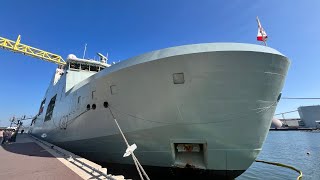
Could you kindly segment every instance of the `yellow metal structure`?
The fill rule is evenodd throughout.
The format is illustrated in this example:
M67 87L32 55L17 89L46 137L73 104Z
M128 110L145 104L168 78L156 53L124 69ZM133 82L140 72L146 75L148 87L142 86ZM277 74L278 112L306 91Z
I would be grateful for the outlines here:
M55 63L59 65L65 65L66 63L62 58L60 55L55 54L42 50L26 45L20 43L21 37L20 35L19 35L16 41L14 41L1 37L0 38L0 47L11 51L20 53L26 55L44 60Z

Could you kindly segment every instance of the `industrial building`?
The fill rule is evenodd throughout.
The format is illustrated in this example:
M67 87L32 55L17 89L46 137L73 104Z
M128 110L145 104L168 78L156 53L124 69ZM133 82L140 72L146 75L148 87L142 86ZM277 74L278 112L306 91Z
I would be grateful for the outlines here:
M280 120L282 123L284 127L298 127L296 128L300 127L304 127L305 126L304 122L300 119L298 118L294 118L296 119L280 119Z
M305 127L310 128L320 128L320 105L315 105L311 106L302 106L298 108L298 111L301 119L304 123Z

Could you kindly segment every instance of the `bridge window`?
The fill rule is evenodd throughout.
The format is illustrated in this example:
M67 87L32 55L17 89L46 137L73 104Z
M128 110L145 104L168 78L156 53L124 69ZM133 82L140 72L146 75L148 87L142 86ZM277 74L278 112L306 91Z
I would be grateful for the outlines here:
M68 62L68 63L66 67L68 67L70 69L78 70L89 71L94 72L98 72L104 69L104 67L102 67L99 65L98 64L96 65L93 63L89 63L79 62L72 61Z
M46 114L45 119L44 121L48 121L51 120L53 112L55 106L56 96L58 95L55 95L50 101L48 106Z
M79 63L71 62L70 63L70 68L73 69L80 69L80 64Z
M85 64L81 64L81 70L85 70L89 71L89 65Z
M97 66L90 66L90 71L94 71L97 72L99 71L99 67Z

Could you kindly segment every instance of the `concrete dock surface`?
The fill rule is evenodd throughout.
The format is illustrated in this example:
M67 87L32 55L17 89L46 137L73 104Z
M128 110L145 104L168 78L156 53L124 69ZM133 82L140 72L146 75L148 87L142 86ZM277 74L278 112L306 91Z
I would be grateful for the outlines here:
M70 180L93 179L124 179L124 176L118 176L106 175L106 168L102 168L98 165L83 158L77 156L64 150L52 145L48 145L26 134L18 134L16 142L1 145L0 150L0 179L8 179L13 180L17 179L32 180L40 179L53 180L61 180L66 179ZM0 132L0 138L2 142L2 132ZM103 169L105 173L101 173Z
M136 169L133 165L106 164L102 163L97 164L54 145L40 139L34 137L28 134L18 134L16 142L12 143L8 143L0 146L0 180L5 179L16 180L20 179L27 180L65 180L98 179L125 180L124 176L134 179L140 179ZM221 179L225 180L230 178L221 175L215 175L198 171L191 169L169 168L170 169L162 168L144 167L150 178L154 180L173 179L193 179ZM101 165L108 167L108 170L114 173L124 175L116 175L108 174L107 169L102 167ZM2 133L0 130L0 139L2 142Z

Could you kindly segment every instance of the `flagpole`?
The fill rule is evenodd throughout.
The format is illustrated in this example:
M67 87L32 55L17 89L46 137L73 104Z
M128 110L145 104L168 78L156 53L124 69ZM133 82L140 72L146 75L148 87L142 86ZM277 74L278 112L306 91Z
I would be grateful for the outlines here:
M263 34L262 37L265 47L266 46L267 46L266 40Z
M267 45L264 35L262 31L262 29L258 16L256 18L258 25L259 30L262 37L262 40L265 46L267 46Z

